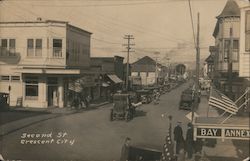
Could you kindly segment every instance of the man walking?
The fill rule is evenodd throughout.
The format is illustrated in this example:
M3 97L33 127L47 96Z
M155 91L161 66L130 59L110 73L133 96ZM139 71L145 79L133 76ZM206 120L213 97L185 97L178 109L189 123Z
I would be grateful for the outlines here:
M186 148L188 156L188 159L192 159L193 151L194 142L193 139L193 128L191 123L188 123L188 127L186 135Z
M174 129L174 139L176 143L176 149L175 153L178 154L179 154L179 152L181 148L182 145L183 147L184 141L182 128L181 126L181 122L178 121L176 127Z

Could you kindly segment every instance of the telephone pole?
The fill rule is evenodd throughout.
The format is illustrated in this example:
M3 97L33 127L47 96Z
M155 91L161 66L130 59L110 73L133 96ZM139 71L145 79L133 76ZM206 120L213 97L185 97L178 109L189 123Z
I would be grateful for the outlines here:
M159 81L157 81L158 75L157 62L158 56L157 55L161 54L158 52L153 53L155 54L155 83L157 86L157 82Z
M233 47L233 29L231 26L230 31L230 44L229 48L228 61L228 84L229 96L231 100L232 98L232 63Z
M197 96L199 89L199 81L200 65L200 49L199 44L200 46L199 42L200 30L200 15L198 11L197 19L198 17L197 30L196 46L196 89L195 87L196 96L194 97L198 97L198 94ZM192 108L192 122L195 120L193 120L194 118L194 105ZM195 98L195 106L198 102L198 98Z
M127 62L126 66L127 64L126 69L126 91L130 90L129 89L129 72L130 74L129 69L129 58L130 52L134 52L135 51L131 51L131 46L133 46L136 44L131 44L131 41L130 40L134 39L133 35L125 35L124 38L125 39L127 40L127 44L123 44L126 48L127 50L123 52L127 52Z

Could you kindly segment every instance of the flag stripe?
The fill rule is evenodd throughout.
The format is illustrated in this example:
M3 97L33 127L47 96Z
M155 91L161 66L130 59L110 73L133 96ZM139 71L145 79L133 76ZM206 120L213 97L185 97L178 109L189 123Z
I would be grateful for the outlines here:
M214 89L211 89L211 91L208 103L210 105L221 109L227 112L232 114L236 114L236 113L238 110L238 108L236 104L230 99L225 95L219 91Z

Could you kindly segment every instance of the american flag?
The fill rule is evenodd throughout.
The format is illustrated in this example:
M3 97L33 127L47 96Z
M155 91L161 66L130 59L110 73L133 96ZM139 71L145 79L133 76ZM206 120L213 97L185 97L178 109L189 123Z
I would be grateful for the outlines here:
M238 108L236 104L229 98L221 92L215 89L211 88L211 90L208 104L214 107L215 107L219 108L231 114L236 114L238 110Z
M174 160L174 155L173 144L171 136L171 127L170 125L169 132L168 130L164 145L163 146L163 150L162 154L161 161L174 161L175 159Z

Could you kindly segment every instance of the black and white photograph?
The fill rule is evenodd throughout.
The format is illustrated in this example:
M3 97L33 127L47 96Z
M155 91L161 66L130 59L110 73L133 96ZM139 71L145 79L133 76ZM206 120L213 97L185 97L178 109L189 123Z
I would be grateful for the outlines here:
M0 0L0 161L250 161L250 0Z

